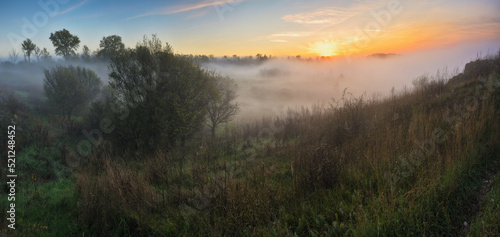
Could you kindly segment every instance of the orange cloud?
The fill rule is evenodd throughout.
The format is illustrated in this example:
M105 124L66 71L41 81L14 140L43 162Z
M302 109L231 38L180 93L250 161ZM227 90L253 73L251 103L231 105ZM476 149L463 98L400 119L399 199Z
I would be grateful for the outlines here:
M357 5L351 8L335 7L329 7L310 12L306 12L295 14L286 15L281 18L287 22L291 22L301 24L326 24L324 23L333 24L339 24L368 10L371 9L369 6L363 5Z

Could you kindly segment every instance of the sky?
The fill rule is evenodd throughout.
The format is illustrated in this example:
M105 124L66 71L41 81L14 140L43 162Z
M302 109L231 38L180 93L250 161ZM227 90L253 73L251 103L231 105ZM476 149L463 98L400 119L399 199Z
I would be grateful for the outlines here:
M133 47L146 35L157 34L162 41L170 44L176 53L213 55L217 56L232 55L246 56L260 53L274 56L299 55L308 57L325 56L365 55L375 53L402 53L422 50L450 48L460 45L481 43L493 51L499 50L500 37L500 0L479 0L475 1L455 0L377 0L373 1L319 0L182 0L169 1L147 0L143 1L121 0L100 1L96 0L49 0L31 1L0 1L0 57L6 57L13 48L21 53L21 42L28 37L41 48L46 48L54 56L54 48L49 39L50 33L66 29L81 39L79 53L85 44L93 51L98 49L100 40L105 36L120 35L127 47Z

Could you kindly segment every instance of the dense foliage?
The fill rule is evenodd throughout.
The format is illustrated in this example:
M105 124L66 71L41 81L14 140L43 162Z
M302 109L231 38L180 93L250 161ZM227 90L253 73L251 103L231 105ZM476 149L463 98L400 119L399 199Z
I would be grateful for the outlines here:
M112 119L118 128L112 135L115 147L137 151L153 152L157 149L163 149L167 150L178 141L182 142L194 132L199 130L205 118L209 95L214 92L213 78L205 71L191 61L181 57L175 56L169 46L162 46L161 41L154 36L152 39L146 39L134 49L129 49L111 59L110 69L111 103L113 108Z
M100 78L91 70L85 68L69 66L68 67L58 66L51 69L45 70L44 89L49 102L69 121L74 111L80 109L85 106L99 93L102 82Z
M49 38L52 42L55 48L55 52L57 56L58 55L62 56L66 59L68 59L76 55L76 50L79 46L80 40L78 36L74 35L71 34L68 30L64 29L62 30L54 32L56 33L51 33L51 34Z

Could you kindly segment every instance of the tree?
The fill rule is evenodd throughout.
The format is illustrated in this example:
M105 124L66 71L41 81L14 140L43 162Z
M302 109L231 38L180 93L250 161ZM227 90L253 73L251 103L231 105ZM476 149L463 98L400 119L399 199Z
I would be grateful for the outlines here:
M12 49L9 53L9 58L12 63L16 63L19 55L17 51L14 49Z
M44 48L40 51L40 57L44 60L50 60L51 58L50 53L46 50L48 49Z
M90 50L85 44L82 49L83 51L82 50L82 54L81 56L83 60L88 62L89 60L90 62Z
M71 115L78 109L83 107L100 92L101 81L94 71L86 68L69 66L68 67L58 66L48 70L44 70L45 75L44 82L44 87L45 93L50 103L56 107L59 111L67 120L69 123L71 120Z
M30 62L30 58L32 53L36 48L36 46L30 39L26 39L22 44L22 51L24 52L25 58L26 59L27 57L27 61Z
M51 34L49 38L52 42L55 48L56 48L55 51L56 55L60 55L64 57L66 59L68 59L76 54L76 50L78 49L80 41L78 37L74 35L71 34L68 30L64 29L63 30L52 33Z
M211 76L214 78L216 90L216 93L212 93L211 98L209 98L209 102L207 108L208 121L205 121L205 123L211 130L211 134L212 138L215 138L215 132L216 128L219 124L224 123L231 121L234 117L239 111L239 105L233 101L236 97L237 85L232 79L228 77L224 77L219 74L211 73Z
M257 61L262 62L267 60L268 59L267 55L262 56L262 54L257 54L256 57Z
M36 55L37 61L40 61L41 53L41 51L39 47L37 47L39 46L35 47L34 52L35 57Z
M100 48L98 52L98 56L106 58L110 58L119 52L123 51L125 48L124 44L122 43L122 39L120 36L114 35L110 35L112 36L103 37L103 38L100 42Z
M115 146L135 151L140 150L144 152L153 152L160 147L167 149L179 141L183 144L186 138L199 129L204 121L209 95L213 90L213 83L208 73L190 60L174 54L170 46L163 47L159 39L154 34L151 40L144 36L143 42L138 44L135 49L129 49L111 59L110 68L110 83L112 94L112 107L116 108L113 116L113 121L119 129L115 130L111 138Z

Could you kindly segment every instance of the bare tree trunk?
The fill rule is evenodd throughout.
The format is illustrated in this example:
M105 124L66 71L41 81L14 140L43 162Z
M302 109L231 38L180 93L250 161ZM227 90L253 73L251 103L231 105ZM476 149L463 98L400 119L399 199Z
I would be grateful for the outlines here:
M215 128L217 127L213 126L211 128L211 136L212 140L215 140Z

